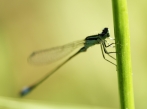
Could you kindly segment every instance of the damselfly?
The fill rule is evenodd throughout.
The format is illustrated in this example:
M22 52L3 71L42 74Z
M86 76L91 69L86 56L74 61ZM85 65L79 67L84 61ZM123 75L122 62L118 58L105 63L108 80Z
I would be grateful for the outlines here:
M50 72L43 78L38 82L33 85L30 86L23 89L20 94L23 96L27 94L39 85L54 73L61 67L70 60L74 57L80 53L85 52L86 52L88 48L96 44L100 44L103 58L110 63L116 66L116 64L115 64L107 59L106 59L104 54L106 54L113 59L116 60L113 56L110 55L110 53L117 53L115 52L108 52L106 48L111 46L112 45L116 43L107 44L106 38L110 37L109 30L108 28L104 28L102 32L99 34L86 37L84 40L78 41L72 43L57 47L52 48L39 51L33 52L28 59L29 62L33 64L48 64L60 59L64 57L71 52L76 48L80 46L82 46L76 53L71 56L66 60L58 66L52 71Z

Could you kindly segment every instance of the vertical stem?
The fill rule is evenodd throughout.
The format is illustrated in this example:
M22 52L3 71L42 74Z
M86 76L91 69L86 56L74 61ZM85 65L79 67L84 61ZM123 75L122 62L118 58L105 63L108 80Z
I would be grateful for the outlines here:
M117 63L118 79L119 88L120 100L121 109L134 109L134 101L133 94L132 77L131 61L130 48L130 39L129 30L128 17L127 4L126 0L112 0L113 12L114 25L114 29L116 45L116 49L117 53L116 55L117 59Z

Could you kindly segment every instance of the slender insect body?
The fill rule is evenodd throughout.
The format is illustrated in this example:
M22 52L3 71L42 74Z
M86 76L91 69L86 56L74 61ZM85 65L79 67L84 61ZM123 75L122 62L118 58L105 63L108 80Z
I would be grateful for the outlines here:
M27 94L32 91L32 90L38 86L49 77L54 73L66 63L74 57L81 53L82 52L86 52L88 48L95 45L96 44L100 44L102 52L103 58L110 63L116 66L114 63L106 59L104 53L108 54L107 55L115 60L116 59L109 54L112 53L117 53L115 52L108 52L106 48L116 43L112 43L108 45L106 45L106 38L108 38L110 36L108 28L104 28L102 32L99 34L86 37L85 40L75 42L61 46L56 47L49 49L42 50L32 53L28 59L29 62L33 64L47 64L55 61L60 59L64 57L68 54L70 53L76 48L80 46L82 46L82 48L78 51L72 55L68 58L62 63L46 75L46 76L36 83L28 87L27 87L20 92L21 96L23 96Z

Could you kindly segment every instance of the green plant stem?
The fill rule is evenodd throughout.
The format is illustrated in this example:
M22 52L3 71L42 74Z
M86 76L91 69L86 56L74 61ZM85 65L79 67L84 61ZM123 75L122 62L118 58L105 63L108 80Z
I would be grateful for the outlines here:
M118 80L119 87L120 101L121 109L134 109L134 102L132 80L132 75L131 62L130 45L129 27L128 21L128 17L127 4L126 0L112 0L113 11L114 27L115 38L116 46L116 53L117 62Z

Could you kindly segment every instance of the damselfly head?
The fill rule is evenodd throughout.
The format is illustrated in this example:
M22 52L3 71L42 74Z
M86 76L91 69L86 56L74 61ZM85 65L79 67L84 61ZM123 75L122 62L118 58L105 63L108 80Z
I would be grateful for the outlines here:
M110 33L109 28L104 28L101 34L101 35L105 37L105 38L110 37Z

